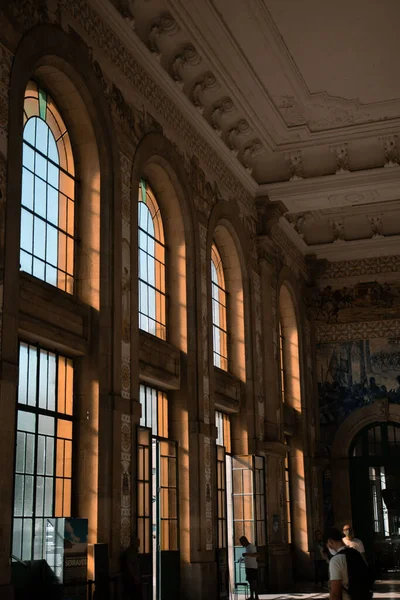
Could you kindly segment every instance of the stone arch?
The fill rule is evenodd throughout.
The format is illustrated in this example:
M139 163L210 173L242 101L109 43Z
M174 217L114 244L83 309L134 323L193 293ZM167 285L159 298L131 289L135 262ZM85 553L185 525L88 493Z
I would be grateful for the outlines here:
M339 527L343 526L345 522L351 520L352 511L351 502L350 476L350 464L349 451L352 442L359 432L369 425L374 423L391 422L400 423L400 406L395 404L391 404L385 399L383 399L361 408L353 412L340 426L335 435L332 446L332 493L333 511L335 519L335 524Z
M117 202L119 185L118 156L109 109L99 82L94 73L87 52L59 27L47 24L36 26L25 34L18 45L13 63L10 84L6 226L6 243L7 253L4 270L4 311L3 354L11 364L18 365L18 334L17 329L19 305L19 251L21 194L23 109L24 93L29 79L34 78L49 92L61 112L71 137L77 174L80 184L77 223L80 246L75 271L76 291L72 301L90 308L93 315L90 325L92 338L97 337L98 341L83 352L66 344L61 335L43 339L55 346L77 355L77 393L80 401L76 405L79 419L83 422L85 414L90 416L90 424L79 432L80 446L86 449L77 456L76 466L74 512L90 516L89 539L93 542L112 539L111 510L112 484L110 469L98 469L99 462L108 460L109 450L105 441L111 438L112 416L106 403L101 403L99 399L115 391L118 360L113 359L115 350L108 324L115 319L114 297L118 298L118 283L113 280L116 232L114 228L114 216L118 211ZM100 429L102 433L103 444L99 445Z
M385 398L355 411L348 417L343 422L336 431L332 446L332 459L344 459L348 458L351 444L358 433L370 424L384 422L390 422L400 423L400 405L390 404Z

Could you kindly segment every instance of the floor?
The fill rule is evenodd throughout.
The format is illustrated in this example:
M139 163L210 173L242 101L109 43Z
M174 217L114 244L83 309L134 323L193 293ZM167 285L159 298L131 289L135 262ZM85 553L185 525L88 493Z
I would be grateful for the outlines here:
M303 590L285 594L260 594L260 600L326 600L329 596L328 591L315 589L311 589L315 586L312 585L308 586L304 586ZM373 600L383 599L385 600L400 599L400 579L393 579L389 577L387 579L378 581L375 583ZM243 600L247 595L241 594L234 597L234 600Z

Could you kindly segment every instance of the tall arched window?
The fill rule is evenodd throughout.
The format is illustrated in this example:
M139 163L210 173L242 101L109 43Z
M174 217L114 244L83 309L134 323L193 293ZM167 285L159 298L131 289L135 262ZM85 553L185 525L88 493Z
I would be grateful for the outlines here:
M228 370L227 333L226 302L226 295L225 280L222 262L220 255L215 244L213 244L211 250L211 271L212 293L212 312L213 334L213 360L214 366L218 367L224 370Z
M165 280L165 257L164 230L160 210L153 192L147 182L142 179L139 186L138 203L138 239L139 249L138 253L139 293L139 328L164 340L166 339L166 303Z
M51 97L33 81L29 81L26 91L24 102L23 158L21 212L20 269L69 293L73 293L74 271L74 226L75 170L72 149L67 129L61 116Z
M285 402L285 376L284 353L284 345L285 341L284 339L281 321L279 321L279 338L280 360L280 370L281 392L281 398L282 402Z

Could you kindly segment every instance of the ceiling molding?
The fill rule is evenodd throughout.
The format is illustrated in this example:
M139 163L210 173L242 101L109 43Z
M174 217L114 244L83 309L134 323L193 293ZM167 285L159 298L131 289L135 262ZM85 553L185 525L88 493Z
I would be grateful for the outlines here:
M261 185L257 188L257 195L267 195L271 201L282 201L287 207L289 212L296 212L358 205L391 202L400 198L400 167L396 167L373 169L312 178L299 179L292 181Z
M319 258L325 258L333 262L347 260L353 260L389 256L395 255L399 253L400 243L400 235L397 235L389 237L373 238L365 240L343 241L336 243L308 246L307 254L315 254Z

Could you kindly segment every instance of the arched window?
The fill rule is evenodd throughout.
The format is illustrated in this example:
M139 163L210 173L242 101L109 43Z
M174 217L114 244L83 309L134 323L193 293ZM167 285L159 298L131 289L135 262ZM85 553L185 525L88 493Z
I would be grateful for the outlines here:
M138 222L139 226L139 328L164 340L166 340L165 260L164 231L160 210L152 190L147 182L142 179L139 186Z
M285 376L284 353L284 344L285 342L283 334L282 325L279 320L279 339L280 361L280 370L281 392L281 398L282 402L285 402Z
M166 304L165 281L165 257L164 230L160 210L153 192L147 182L142 179L139 186L138 203L138 243L139 247L138 256L139 290L139 328L164 340L166 339Z
M74 256L75 172L73 154L68 132L63 120L51 97L34 82L30 80L26 90L24 102L23 158L21 212L20 269L69 293L73 293L74 273Z
M224 370L228 370L227 335L226 300L226 295L225 280L222 262L220 255L215 244L213 244L211 250L211 271L212 293L212 312L213 334L213 360L214 366L218 367Z

